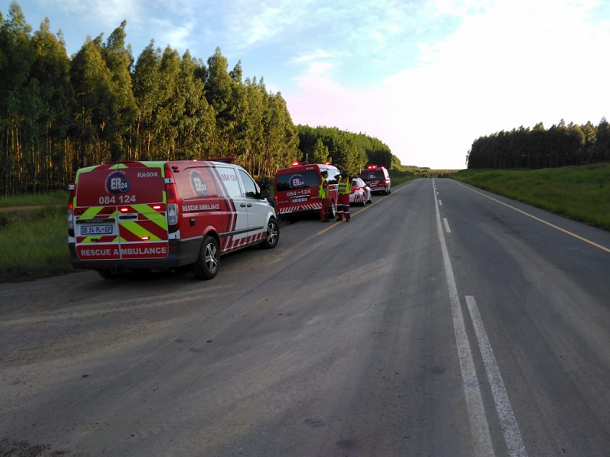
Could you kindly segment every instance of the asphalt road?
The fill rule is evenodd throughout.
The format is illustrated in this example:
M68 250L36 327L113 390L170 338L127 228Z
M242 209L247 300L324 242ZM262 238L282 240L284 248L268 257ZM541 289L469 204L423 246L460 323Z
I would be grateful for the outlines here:
M283 226L276 250L248 249L222 258L220 272L213 281L198 281L189 275L150 275L106 281L91 271L22 284L0 284L0 457L101 456L391 457L396 456L610 456L610 234L450 180L420 179L395 188L391 196L374 196L372 205L352 209L352 222L326 223L311 219Z

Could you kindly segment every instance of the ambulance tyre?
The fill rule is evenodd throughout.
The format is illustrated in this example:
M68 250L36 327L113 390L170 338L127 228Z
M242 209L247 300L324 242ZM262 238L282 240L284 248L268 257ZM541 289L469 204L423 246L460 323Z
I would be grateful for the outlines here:
M337 216L337 212L335 202L331 200L330 214L330 218L331 220L335 218Z
M102 278L107 279L111 279L115 277L111 270L96 270L97 272Z
M274 248L277 244L279 240L279 226L277 221L274 217L270 217L269 221L267 225L267 233L265 239L260 244L261 248L268 249Z
M216 275L218 271L220 253L218 243L212 236L206 235L203 240L199 257L193 268L193 273L197 279L213 279Z

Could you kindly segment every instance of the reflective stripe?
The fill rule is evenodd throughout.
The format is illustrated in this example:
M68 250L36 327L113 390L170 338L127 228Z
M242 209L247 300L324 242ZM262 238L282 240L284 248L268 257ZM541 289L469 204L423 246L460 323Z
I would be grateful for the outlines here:
M349 177L344 180L343 178L339 178L338 183L338 190L340 194L349 194L351 190L351 180Z
M137 211L137 212L151 221L155 223L160 227L167 230L167 220L164 214L159 212L154 209L149 205L143 204L138 205L131 205L130 207Z
M104 208L105 207L88 207L82 214L78 216L78 218L87 219L92 219L101 212Z
M125 234L122 231L123 229L128 231L135 236L140 239L143 237L149 237L149 241L161 241L162 239L144 227L137 221L122 221L119 223L121 230L121 242L134 241L124 237Z
M319 188L319 197L322 199L326 199L327 197L327 195L324 185L326 182L327 181L326 178L322 177L321 182Z

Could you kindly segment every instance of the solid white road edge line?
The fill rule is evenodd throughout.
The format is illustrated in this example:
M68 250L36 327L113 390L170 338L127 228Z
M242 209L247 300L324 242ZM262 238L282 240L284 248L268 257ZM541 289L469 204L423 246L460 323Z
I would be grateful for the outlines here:
M474 327L483 361L499 418L504 437L510 457L527 457L527 453L502 378L496 360L474 297L470 296L466 296L466 301Z
M466 402L473 440L474 449L476 457L491 457L495 455L493 448L479 383L466 331L457 288L442 228L438 200L434 192L437 223L437 227L443 258L447 280L448 289L459 361L462 376Z
M446 218L443 218L444 223L445 227L447 233L451 233L451 230L450 230L448 222Z

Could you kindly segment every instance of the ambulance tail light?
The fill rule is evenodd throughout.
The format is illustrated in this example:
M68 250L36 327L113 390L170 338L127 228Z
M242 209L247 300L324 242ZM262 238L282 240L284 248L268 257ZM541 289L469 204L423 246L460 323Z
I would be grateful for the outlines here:
M74 237L74 209L73 205L75 193L75 184L70 184L68 188L69 192L69 198L67 210L67 221L69 236Z
M180 219L177 191L175 181L172 172L168 169L166 169L166 174L165 178L167 203L166 208L166 215L168 223L168 231L171 233L178 231Z

